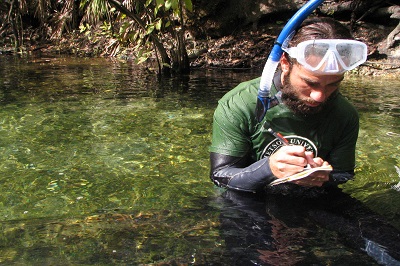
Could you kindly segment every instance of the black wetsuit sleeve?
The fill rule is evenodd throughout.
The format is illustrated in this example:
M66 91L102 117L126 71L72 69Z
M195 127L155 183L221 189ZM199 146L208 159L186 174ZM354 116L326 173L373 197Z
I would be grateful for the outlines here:
M353 179L355 175L354 170L350 171L333 171L331 172L329 177L330 177L328 184L325 185L336 185L345 183L348 181Z
M210 159L211 165L210 178L217 186L235 190L250 192L255 192L263 190L264 187L277 178L271 172L269 164L269 156L253 163L247 161L245 157L236 157L210 152ZM354 178L354 171L332 171L330 175L330 180L324 184L324 187L337 186Z
M256 162L250 164L246 158L247 157L235 157L211 152L210 155L211 169L210 178L218 186L236 190L251 192L256 192L261 190L268 184L277 178L274 177L269 166L269 158L264 158Z

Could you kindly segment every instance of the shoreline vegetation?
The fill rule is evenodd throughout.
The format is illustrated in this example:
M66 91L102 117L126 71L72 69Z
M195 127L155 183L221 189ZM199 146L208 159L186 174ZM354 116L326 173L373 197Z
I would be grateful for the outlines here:
M162 19L168 23L146 24L147 32L140 36L128 37L135 32L139 35L138 29L132 28L123 35L117 33L127 21L132 21L135 17L128 9L124 11L131 15L131 20L122 20L117 15L111 23L105 20L89 23L82 18L80 25L72 29L55 32L55 28L44 30L32 17L22 16L20 21L22 30L18 35L9 22L8 29L4 18L0 33L4 39L0 43L0 55L15 54L21 56L45 57L60 56L96 57L110 57L141 64L145 68L159 72L166 61L173 67L179 70L199 68L238 69L263 68L276 38L292 13L306 1L298 1L294 4L285 3L252 10L249 4L244 6L232 0L217 0L212 4L204 0L191 1L186 0L186 10L179 10L180 20L173 21L165 11ZM400 73L400 6L393 4L389 1L351 1L338 0L326 2L314 15L334 17L351 28L355 38L366 43L369 48L368 61L348 74L354 75L398 77ZM159 55L160 48L150 44L152 35L158 34L157 43L163 44L164 55ZM216 8L227 1L232 2L227 8L217 12ZM175 29L168 29L166 24L176 22ZM261 0L251 0L261 7ZM119 1L109 0L111 4L118 5ZM123 14L124 7L120 7L119 14ZM8 9L2 8L0 14ZM178 23L185 20L185 25ZM149 30L149 25L156 27ZM241 2L245 0L235 0Z

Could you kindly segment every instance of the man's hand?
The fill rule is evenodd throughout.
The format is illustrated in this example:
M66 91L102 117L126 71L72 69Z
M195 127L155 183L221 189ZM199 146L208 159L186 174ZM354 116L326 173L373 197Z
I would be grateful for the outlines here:
M303 146L282 146L277 152L270 156L270 166L271 170L275 177L279 178L283 178L297 173L303 171L305 166L309 165L311 168L322 166L327 166L330 164L318 157L314 158L312 152L307 152ZM329 173L322 171L318 171L306 177L292 182L299 185L312 187L313 186L322 186L325 181L326 183L329 179Z

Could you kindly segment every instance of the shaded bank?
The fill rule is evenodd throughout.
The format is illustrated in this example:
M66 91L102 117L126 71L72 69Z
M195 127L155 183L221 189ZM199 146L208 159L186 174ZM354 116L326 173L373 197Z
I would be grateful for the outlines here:
M273 24L267 24L254 31L251 27L240 30L229 35L211 39L203 39L187 38L187 44L191 68L210 68L247 69L251 68L260 69L260 74L275 40L283 25ZM367 43L369 47L369 52L368 61L349 74L356 75L367 75L391 77L396 77L400 74L400 46L391 49L391 53L399 56L395 56L378 53L376 47L384 44L374 43L374 39L379 39L378 36L382 38L390 30L382 30L381 27L371 24L364 24L361 31L368 35L364 37L360 34L355 36ZM105 48L109 40L105 37L100 38L97 42L91 42L84 36L74 33L67 36L58 42L52 42L32 45L27 48L26 54L35 56L44 57L56 55L68 55L82 57L108 57ZM134 59L134 55L130 48L124 48L116 57L120 59L129 61ZM150 59L142 65L145 69L154 67L154 61ZM5 54L12 53L9 48L4 48L0 53Z
M211 2L202 0L195 0L194 5L194 11L187 13L186 24L185 43L192 68L259 68L263 66L277 36L287 20L307 1L303 0L293 1L266 1L255 0L247 1L219 0ZM355 37L367 43L369 47L369 61L360 68L360 72L353 72L353 74L398 76L399 72L400 51L398 27L400 15L400 7L388 1L357 1L336 0L324 2L314 15L333 17L348 25L352 30ZM113 56L126 60L137 60L139 56L135 50L136 43L122 43L118 36L104 30L104 25L101 21L96 25L90 25L90 30L66 30L57 38L48 36L33 25L34 21L26 22L28 18L25 14L24 21L29 24L24 25L23 44L19 52L23 54L32 54L43 56L54 54L64 54L87 57L102 56L106 57ZM13 32L3 25L1 33L4 38L0 43L0 53L12 53L14 49L11 45ZM157 54L153 54L144 67L154 68ZM116 24L111 32L118 32L118 24ZM167 34L162 41L169 43ZM173 46L169 52L173 54Z

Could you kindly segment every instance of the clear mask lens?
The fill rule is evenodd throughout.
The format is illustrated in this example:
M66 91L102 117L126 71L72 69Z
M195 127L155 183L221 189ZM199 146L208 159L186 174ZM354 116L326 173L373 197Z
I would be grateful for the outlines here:
M337 74L344 73L345 71L353 69L366 61L367 57L367 46L361 42L352 40L336 39L322 39L320 40L311 40L300 43L295 47L289 48L283 48L284 51L288 53L291 58L296 58L298 62L311 71L329 74Z

